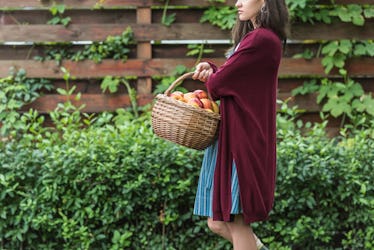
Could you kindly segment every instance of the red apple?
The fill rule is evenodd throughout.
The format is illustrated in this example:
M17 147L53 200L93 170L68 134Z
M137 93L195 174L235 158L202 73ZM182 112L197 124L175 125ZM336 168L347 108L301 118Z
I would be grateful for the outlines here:
M212 104L211 100L210 100L206 98L203 98L199 100L203 103L204 110L205 109L211 109L212 111Z
M184 98L186 101L187 103L190 99L197 98L196 94L192 92L189 92L184 94Z
M170 96L172 98L180 101L184 101L184 94L180 91L175 91L171 93Z
M193 94L194 92L199 99L203 99L208 98L208 97L207 93L203 90L198 89L193 92Z
M191 105L196 107L203 108L203 103L196 97L194 98L190 98L192 99L187 100L187 104Z

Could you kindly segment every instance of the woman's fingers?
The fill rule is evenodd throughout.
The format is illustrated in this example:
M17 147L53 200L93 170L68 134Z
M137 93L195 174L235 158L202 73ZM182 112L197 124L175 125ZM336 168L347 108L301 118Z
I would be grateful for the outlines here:
M197 78L198 80L200 72L197 68L192 76L192 79L196 80Z
M197 79L203 82L205 82L210 76L213 72L213 70L209 64L205 62L201 63L199 63L196 67L196 69L192 77L195 81Z
M211 67L208 63L204 62L202 62L197 65L194 73L192 77L194 80L197 79L201 81L206 81L207 79L210 75L213 71ZM211 70L211 73L210 72Z
M199 77L203 69L203 63L198 63L200 64L196 65L196 68L194 73L192 77L194 79L199 79Z
M201 71L200 76L198 79L203 82L206 82L209 78L213 71L212 69L208 69L210 70L205 70Z

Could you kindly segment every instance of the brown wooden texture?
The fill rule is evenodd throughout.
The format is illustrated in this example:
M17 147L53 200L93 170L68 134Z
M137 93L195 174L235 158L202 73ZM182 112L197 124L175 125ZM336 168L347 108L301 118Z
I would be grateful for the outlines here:
M62 3L69 7L74 8L100 8L114 8L137 7L143 7L162 6L165 4L163 2L156 0L107 0L103 1L97 0L82 0L78 1L74 0L55 0L57 1L42 0L38 1L34 0L20 0L14 1L0 0L0 8L23 8L27 7L38 8L47 8L51 6L54 2L62 4ZM213 5L207 1L199 0L174 0L170 2L170 6L185 6L183 5L192 6L196 6L201 7ZM233 5L235 1L226 1Z
M71 8L92 8L96 7L107 8L119 8L128 6L135 7L141 7L162 6L165 4L160 1L154 0L107 0L103 1L97 0L82 0L78 1L74 0L57 0L53 1L47 0L16 0L18 1L0 0L0 8L23 8L27 7L38 8L45 8L49 7L54 3L64 4ZM192 6L203 7L213 5L209 1L199 0L174 0L169 4L172 6L185 6L183 5ZM335 4L372 4L372 0L335 0ZM226 3L228 5L234 6L236 0L227 0ZM320 0L319 2L322 4L330 4L330 1L326 0Z
M82 94L79 100L76 100L76 95L72 95L69 100L76 106L85 105L85 106L82 110L83 112L92 113L96 113L104 111L114 111L119 108L129 107L131 104L129 96L126 94L115 94L111 95L105 94ZM42 113L46 113L52 111L56 108L59 103L63 103L68 100L66 96L53 94L49 95L46 95L39 98L34 102L30 105L25 106L22 110L27 110L31 107L38 110ZM143 94L137 96L137 101L138 105L143 106L153 101L153 95L149 94L147 95Z
M31 42L61 42L84 41L90 40L95 41L101 41L110 35L114 36L119 35L129 26L134 31L135 39L140 42L155 40L201 40L224 39L230 38L230 32L221 30L206 23L177 23L169 27L159 24L143 24L130 23L126 24L72 24L67 27L60 25L15 25L13 24L0 26L0 42L20 42L24 41ZM303 40L323 40L352 39L365 40L374 38L374 20L368 20L364 26L357 26L348 23L324 24L309 25L307 30L304 24L295 24L292 26L290 39Z
M137 45L137 58L146 60L152 58L152 47L150 43L148 42L139 42ZM137 10L137 23L144 24L151 24L152 22L152 12L151 8L145 7L139 7ZM142 94L144 94L151 93L152 89L152 81L150 77L151 76L147 77L142 77L138 78L137 85L137 93Z
M8 77L10 68L25 69L29 78L47 78L52 80L56 88L64 88L65 84L62 78L61 66L65 67L74 78L71 82L82 95L80 101L73 101L78 105L85 104L84 112L100 112L106 110L112 111L118 108L131 106L126 88L122 85L116 94L102 93L100 86L101 80L106 76L115 76L122 77L135 76L136 80L131 80L131 85L137 90L139 106L153 102L153 91L158 83L156 76L168 76L173 73L177 65L183 65L192 69L196 63L196 58L186 55L188 51L187 43L202 43L206 40L215 40L215 43L205 44L205 48L213 49L215 53L204 55L203 59L212 61L221 66L225 60L224 54L229 47L230 31L222 30L207 23L200 23L200 19L204 12L212 3L206 0L173 0L170 4L171 8L167 10L168 14L176 13L176 20L169 28L161 23L165 2L157 0L64 0L20 0L14 1L0 0L0 64L0 77ZM291 97L291 91L313 77L338 80L342 77L334 70L326 76L320 58L310 60L294 59L293 56L307 49L319 54L322 41L345 39L370 40L374 39L374 19L366 19L363 27L335 20L332 25L324 24L292 23L291 36L281 63L278 98L305 110L304 120L317 121L321 106L315 103L316 95L310 95ZM120 35L127 27L131 27L134 32L136 44L129 46L130 50L129 58L125 63L119 60L105 59L99 64L89 60L77 62L65 59L60 66L54 61L49 60L42 62L32 60L36 56L46 56L49 42L66 43L70 45L69 51L81 51L85 45L74 44L70 42L95 41L101 42L108 36ZM346 66L350 76L362 84L365 91L374 93L374 58L361 58L348 59ZM52 110L60 103L66 101L66 97L59 96L54 89L23 109L35 108L44 114ZM48 25L47 22L53 17L49 10L54 3L64 4L67 8L63 16L71 17L71 22L66 28L62 25ZM335 0L335 4L373 4L373 0ZM189 90L205 87L199 82L188 80L183 85ZM331 5L331 0L319 0L318 4ZM234 6L236 1L228 0L225 5ZM340 121L336 119L331 126L339 126ZM188 6L188 8L176 8L172 6ZM17 46L16 42L28 42Z
M63 75L59 67L64 67L69 71L71 75L78 79L95 78L102 78L108 75L113 76L135 76L139 77L166 76L171 74L177 65L184 65L189 68L193 67L196 61L195 59L175 58L177 59L130 59L125 62L117 60L105 60L100 63L96 63L92 61L83 61L79 62L67 61L62 62L62 65L57 65L55 61L38 62L31 60L0 60L0 77L6 77L9 73L9 68L12 67L18 69L22 68L26 70L28 77L33 78L51 78L60 79ZM280 77L300 76L309 77L313 76L322 77L327 76L324 71L320 59L307 60L303 59L283 58L280 67ZM364 58L360 59L352 59L346 64L351 76L362 77L374 77L374 58ZM205 60L213 61L219 65L224 63L224 58L208 58ZM339 75L333 71L328 77L338 77Z

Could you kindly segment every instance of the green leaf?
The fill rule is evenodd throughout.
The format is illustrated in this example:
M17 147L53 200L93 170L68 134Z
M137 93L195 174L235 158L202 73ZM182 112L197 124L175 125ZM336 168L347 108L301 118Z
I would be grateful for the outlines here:
M336 11L338 11L338 17L339 17L341 21L346 22L350 22L351 20L351 16L348 11L345 7L342 7Z
M292 57L295 58L303 58L308 60L309 59L315 58L314 57L314 52L309 49L305 49L303 53L296 54Z
M323 58L321 62L322 64L325 68L325 73L328 74L334 66L334 58L330 56L327 56Z
M372 95L365 95L363 98L363 105L364 105L367 112L368 113L373 116L374 116L374 99L370 96Z
M338 98L341 98L344 102L349 103L353 97L353 93L352 93L348 91L346 91L343 95Z
M327 55L332 56L337 52L339 48L339 44L338 41L331 41L333 42L329 42L327 45L323 46L321 53L322 51L322 55L323 54Z
M350 114L351 112L351 108L349 104L345 102L341 102L338 97L335 98L333 98L329 99L327 103L323 106L322 110L326 112L327 111L329 111L333 117L337 117L343 114L344 113Z
M71 86L73 87L69 89L68 94L68 95L72 95L76 88L76 85L73 85L75 86Z
M348 74L347 70L346 70L342 68L340 69L339 70L339 74L343 76L347 76L347 72Z
M292 90L291 94L294 96L299 94L303 95L316 92L317 91L321 88L320 87L317 83L316 79L312 79L314 80L304 82L303 86L298 87Z
M323 84L320 89L319 91L319 95L317 97L317 102L318 104L321 103L321 102L328 94L330 90L331 86L331 84L329 83L323 82Z
M200 49L193 49L189 51L185 54L188 56L191 56L198 55L200 51L198 50Z
M365 7L363 13L366 18L374 18L374 6L372 5L368 5L370 6Z
M347 89L347 92L349 92L353 94L355 96L362 96L364 93L364 91L361 85L361 84L353 82L351 82L351 85L350 83Z
M170 26L175 20L176 13L172 13L172 14L164 16L162 20L162 24L167 25L165 26Z
M353 53L356 56L362 56L366 55L366 46L362 44L359 44L355 45L355 47Z
M59 14L63 14L65 11L65 5L64 4L60 4L55 6L57 11Z
M347 55L342 54L338 54L334 56L333 61L334 65L338 68L343 68L345 64L346 56Z
M370 56L374 56L374 44L373 42L370 42L366 43L366 50L368 55Z
M112 242L114 243L119 243L121 238L121 236L120 232L116 230L116 232L115 230L113 235Z
M55 16L57 14L58 10L57 6L55 5L54 5L49 9L52 15Z
M339 47L339 51L341 51L343 53L347 54L351 52L352 48L352 42L349 40L341 40L340 43Z
M66 90L61 88L57 88L56 91L61 95L68 95L68 91L66 91Z
M201 17L200 22L208 22L225 30L227 29L231 29L234 25L236 21L236 12L237 14L236 8L229 6L220 7L216 7L212 6L204 12L203 16Z
M366 107L359 99L356 99L352 101L352 107L353 109L359 111L357 112L362 112L364 111Z
M103 80L100 86L103 92L105 92L108 88L110 93L114 93L117 92L119 84L120 84L120 79L109 76L106 76Z
M61 23L65 26L66 26L71 22L71 18L70 17L66 17L66 18L61 19Z
M51 19L46 23L48 24L55 25L59 24L60 20L60 18L59 17L55 17Z
M81 92L80 92L78 93L77 93L76 97L75 95L75 100L78 101L81 99Z
M352 22L353 20L353 24L360 26L363 26L365 22L365 20L363 16L361 15L359 16L354 16Z

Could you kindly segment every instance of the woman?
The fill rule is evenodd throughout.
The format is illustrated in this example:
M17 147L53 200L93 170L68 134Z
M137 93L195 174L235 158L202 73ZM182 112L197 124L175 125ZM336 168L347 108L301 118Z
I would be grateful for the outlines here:
M212 62L202 62L197 65L193 78L205 82L208 91L214 100L220 100L221 123L218 141L205 151L195 203L194 214L208 217L208 226L214 232L232 242L234 250L251 249L257 249L256 238L260 248L261 244L252 231L249 223L266 220L273 205L275 187L276 165L276 98L278 70L281 58L282 43L286 38L286 30L288 23L288 11L284 0L238 0L235 5L238 10L237 23L233 30L234 49L223 66L217 68Z

